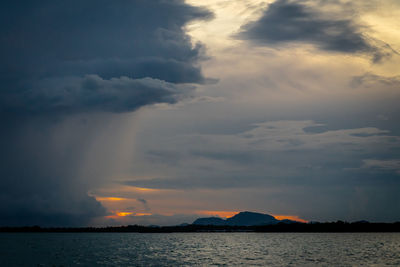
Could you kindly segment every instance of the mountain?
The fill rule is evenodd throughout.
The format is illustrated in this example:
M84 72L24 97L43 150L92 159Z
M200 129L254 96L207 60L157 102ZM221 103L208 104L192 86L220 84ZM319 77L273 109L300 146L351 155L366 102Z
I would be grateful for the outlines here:
M279 220L275 219L273 216L266 214L252 212L244 211L246 212L241 212L230 218L226 219L227 224L233 226L243 226L262 225L275 224L279 222Z
M285 220L281 221L270 215L266 214L244 211L246 212L241 212L232 217L228 218L225 220L218 217L200 218L193 222L194 225L219 225L240 226L244 226L265 225L276 224L280 222L288 223L292 223L295 221Z

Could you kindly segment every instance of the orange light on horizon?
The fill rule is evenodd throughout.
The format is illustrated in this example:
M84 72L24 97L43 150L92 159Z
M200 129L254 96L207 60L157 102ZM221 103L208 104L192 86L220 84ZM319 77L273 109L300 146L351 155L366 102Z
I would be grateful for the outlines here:
M133 212L116 212L116 215L119 217L123 217L133 215Z
M213 216L217 216L223 218L227 218L232 217L240 212L234 211L206 211L202 210L204 211L199 211L196 213L203 215Z
M153 214L151 213L143 213L127 212L114 212L113 211L114 215L105 216L106 218L117 219L124 217L131 216L149 216Z
M113 197L95 197L97 201L120 201L127 200L127 198Z
M303 219L299 218L299 216L295 215L277 215L273 214L272 217L273 215L276 219L281 220L287 219L290 220L306 223L308 223L308 221Z

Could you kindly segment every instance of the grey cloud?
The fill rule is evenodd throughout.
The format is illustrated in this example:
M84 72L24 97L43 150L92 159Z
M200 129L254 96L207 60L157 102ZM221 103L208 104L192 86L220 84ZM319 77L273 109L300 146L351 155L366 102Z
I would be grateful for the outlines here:
M363 164L361 167L361 168L382 170L385 171L392 171L398 174L400 174L400 159L376 160L378 159L365 159L364 161L363 159Z
M137 198L136 200L140 202L142 204L145 211L150 211L151 209L148 204L147 200L146 200L142 198Z
M364 87L368 88L373 87L382 87L386 89L398 89L400 86L400 76L392 76L390 77L378 75L370 73L365 73L365 74L353 77L350 82L350 84L353 88Z
M239 38L252 41L260 45L268 45L277 46L283 44L294 42L314 44L321 49L331 51L349 53L369 53L373 55L373 61L378 62L391 55L396 52L387 44L377 45L374 43L383 43L368 36L363 32L364 28L356 23L349 15L342 18L339 16L333 16L332 12L328 12L322 8L326 4L330 4L343 5L334 1L323 2L319 1L303 1L279 0L270 4L260 19L242 26L241 31L237 36Z
M87 177L82 177L78 171L83 158L81 153L76 153L87 147L87 136L79 131L62 136L55 136L54 131L58 131L57 126L39 120L31 123L35 126L25 123L7 127L0 134L0 145L2 149L0 153L1 164L0 169L0 225L34 225L57 226L78 226L87 225L94 217L103 216L107 213L102 205L93 198L87 195L89 185Z
M147 204L147 201L145 199L139 198L136 200L140 202L143 204Z
M57 75L57 73L61 72L65 75L80 75L84 73L88 74L95 73L104 78L109 79L114 77L127 76L134 79L138 79L146 77L153 77L173 83L202 83L207 81L203 76L199 67L195 65L195 61L191 59L184 61L172 58L165 58L153 56L144 57L140 56L137 58L131 58L127 59L123 58L113 58L71 61L61 62L48 72L49 76ZM202 47L199 43L196 47ZM194 59L200 59L200 54L198 58Z
M88 94L92 94L87 109L92 107L96 110L102 109L103 102L105 111L134 110L140 106L164 101L169 103L168 90L161 90L162 98L156 93L154 99L150 99L153 92L145 86L134 86L141 83L141 79L148 77L172 83L201 83L205 81L198 64L199 60L204 57L204 47L200 44L192 45L191 39L184 31L184 25L194 19L206 19L211 17L211 13L203 9L192 7L179 0L161 1L146 1L142 0L132 1L92 1L24 1L23 4L7 1L1 2L0 55L2 62L0 69L0 79L2 83L0 102L2 108L5 103L15 109L25 106L41 106L49 108L57 107L56 102L84 99ZM129 94L133 95L142 90L144 95L148 94L149 99L145 101L139 96L137 101L128 96L121 104L121 108L116 107L119 102L114 102L115 107L110 108L109 101L104 101L104 93L91 92L89 88L81 87L73 100L68 90L77 91L73 88L60 88L65 83L87 79L88 75L96 75L103 80L112 82L123 77L139 81L130 83L131 90L125 84L124 94L116 97L124 98ZM48 80L59 83L50 85L55 88L49 87ZM43 91L44 90L56 99L49 98ZM98 103L93 106L93 100ZM59 93L62 89L66 93ZM173 95L178 92L174 90Z
M84 226L89 224L93 218L105 216L107 213L105 208L93 198L82 194L81 199L73 198L68 193L65 200L62 195L57 195L49 193L37 192L33 195L29 193L23 196L10 193L2 193L0 199L1 202L0 207L2 213L0 217L0 226L7 226L11 225L20 226L38 225L43 226Z
M132 111L143 106L156 103L174 103L180 99L182 94L190 91L193 88L189 86L178 85L160 80L151 78L133 79L126 77L113 78L106 80L97 75L86 75L82 77L49 78L41 81L31 90L3 99L1 106L3 112L21 113L25 113L29 112L34 113L59 112L84 112L97 111L120 112Z
M342 129L325 131L318 133L311 133L303 130L312 126L321 126L311 121L272 121L269 122L254 124L252 129L246 131L235 135L188 135L187 139L193 141L196 139L209 143L212 148L221 152L228 151L254 150L279 151L308 150L325 148L336 144L357 145L363 145L368 140L369 144L385 144L389 147L392 142L399 142L398 136L390 136L387 131L371 127L352 129Z
M212 188L215 189L238 188L244 188L248 186L244 183L241 177L223 177L220 175L217 176L201 175L192 174L191 176L177 177L172 178L168 177L164 178L155 178L142 180L138 179L136 180L122 181L121 184L130 186L151 188L156 189L208 189ZM258 182L254 179L252 179L252 185Z
M149 179L142 179L123 182L128 185L156 188L194 188L249 187L265 184L278 184L290 180L293 185L304 180L304 174L309 172L318 173L327 173L320 179L325 181L330 172L341 172L347 168L358 167L363 158L369 155L387 154L390 149L395 153L400 149L400 139L396 136L391 136L388 131L372 128L329 130L318 132L309 132L304 129L322 125L309 121L273 121L253 125L252 129L236 134L208 134L184 135L174 142L169 142L159 146L158 158L153 157L155 151L151 149L152 166L158 166L164 169L164 157L170 155L171 148L181 147L174 154L174 166L181 171L171 176Z

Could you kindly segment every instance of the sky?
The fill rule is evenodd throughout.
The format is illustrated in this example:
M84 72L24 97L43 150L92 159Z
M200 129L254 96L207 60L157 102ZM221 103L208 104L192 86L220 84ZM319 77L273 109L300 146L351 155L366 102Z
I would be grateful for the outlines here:
M138 224L147 225L170 225L193 222L196 218L214 216L229 217L241 211L254 211L302 221L358 221L389 222L400 221L400 88L400 3L396 0L345 1L341 0L234 0L158 0L16 1L7 0L0 3L0 126L0 225L15 226L35 225L48 226L96 226Z

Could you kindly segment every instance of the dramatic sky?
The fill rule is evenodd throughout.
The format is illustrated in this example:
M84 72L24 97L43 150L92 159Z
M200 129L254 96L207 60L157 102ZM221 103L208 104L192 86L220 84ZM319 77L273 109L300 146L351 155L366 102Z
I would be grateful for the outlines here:
M0 4L0 225L84 226L89 225L154 224L165 225L192 222L195 218L214 215L228 217L245 210L267 213L278 217L315 221L358 220L381 221L400 221L400 18L400 2L396 0L347 1L343 0L151 0L15 1L7 0Z

